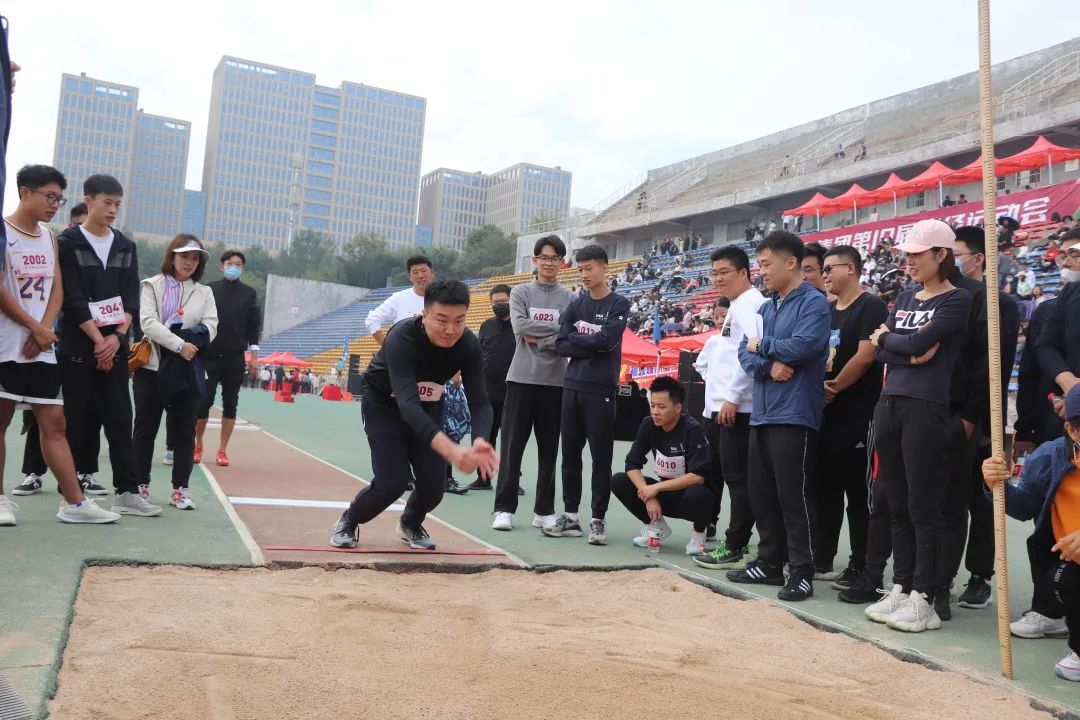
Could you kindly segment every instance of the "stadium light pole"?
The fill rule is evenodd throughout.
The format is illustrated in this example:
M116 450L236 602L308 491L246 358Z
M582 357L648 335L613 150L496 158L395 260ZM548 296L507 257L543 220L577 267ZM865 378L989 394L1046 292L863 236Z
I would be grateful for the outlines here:
M982 166L986 268L990 413L992 454L996 457L1005 457L1004 422L1002 408L999 289L996 208L996 182L991 74L990 31L990 0L978 0L979 58L979 113L981 125ZM998 483L993 488L993 505L996 567L997 605L1000 670L1004 678L1013 679L1013 670L1009 621L1009 604L1004 484Z

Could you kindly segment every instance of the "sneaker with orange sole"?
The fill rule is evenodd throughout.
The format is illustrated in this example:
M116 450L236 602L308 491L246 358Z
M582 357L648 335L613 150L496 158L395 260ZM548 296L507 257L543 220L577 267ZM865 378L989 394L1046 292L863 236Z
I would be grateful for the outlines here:
M196 444L194 449L193 460L194 464L199 464L202 462L202 458L203 450L202 445Z
M219 466L229 466L230 462L228 457L226 453L223 449L218 449L216 457L216 464Z

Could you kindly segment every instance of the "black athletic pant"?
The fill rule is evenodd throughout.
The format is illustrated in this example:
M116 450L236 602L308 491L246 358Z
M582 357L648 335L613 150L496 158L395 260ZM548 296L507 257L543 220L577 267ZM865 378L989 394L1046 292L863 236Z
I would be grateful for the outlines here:
M879 463L877 481L887 495L891 518L894 570L894 581L933 598L942 585L941 558L941 515L942 499L949 471L948 461L950 420L948 408L944 405L919 399L895 396L883 396L874 411L874 441Z
M610 496L611 465L613 450L616 407L615 398L564 388L561 412L563 500L566 513L578 513L582 492L582 452L587 440L592 460L592 517L601 520L605 518Z
M876 479L867 480L870 484L869 490L870 506L866 551L866 574L877 587L884 587L884 571L892 552L891 514L883 483ZM897 576L894 569L893 583L900 584L906 594L911 592L911 577L904 578Z
M748 481L748 462L750 435L749 413L737 413L735 424L731 427L716 424L716 413L713 413L706 426L706 432L710 445L710 476L706 482L712 490L715 500L715 511L710 523L719 515L724 485L728 488L730 503L729 522L725 538L726 546L731 549L748 547L754 524L754 515L749 496Z
M1050 551L1054 543L1052 533L1048 529L1028 537L1028 550L1034 584L1032 610L1050 618L1058 619L1064 617L1069 631L1069 648L1080 655L1080 566L1070 561L1062 561L1057 554Z
M664 516L691 521L695 531L701 533L705 532L706 527L713 519L712 509L715 503L715 494L703 484L674 491L660 492L656 497L660 504ZM637 489L626 473L616 473L610 480L611 491L615 496L638 520L647 525L650 521L644 502L637 496ZM646 476L645 480L648 485L656 484L657 480Z
M941 563L942 587L947 588L959 570L968 534L968 518L972 488L972 469L981 430L976 424L971 438L966 437L960 415L954 411L949 418L948 471L942 504L941 517L942 526L941 543L942 558Z
M818 449L818 432L800 425L760 425L751 427L749 449L749 487L751 504L757 524L759 539L758 560L777 569L788 561L792 573L804 578L812 578L814 570L814 475Z
M207 391L206 397L198 409L198 419L208 419L210 408L214 403L219 382L222 390L222 418L227 419L236 419L239 391L244 380L246 365L243 352L210 355L205 359Z
M419 527L427 516L442 500L445 488L447 461L430 447L430 443L421 440L401 416L396 407L384 407L362 396L361 403L362 418L370 449L373 475L370 484L356 495L345 515L351 523L365 524L380 514L403 494L411 479L415 482L401 516L401 524L409 529ZM439 403L425 406L438 426L442 426L443 405Z
M194 390L189 389L174 396L168 406L164 405L159 391L157 371L141 369L135 372L133 380L133 391L135 402L135 415L133 437L136 475L142 484L149 484L155 444L163 411L166 415L167 437L173 444L174 462L172 469L172 484L174 489L188 487L193 465L193 455L195 436L195 416L197 409L197 401Z
M867 491L867 473L868 459L867 440L869 417L855 417L837 422L826 422L822 427L816 489L817 517L815 560L818 569L831 572L838 547L838 542L843 523L846 497L848 528L851 552L847 566L862 571L866 566L866 547L869 522L869 511Z
M67 438L74 458L87 458L91 450L99 445L99 428L103 428L107 439L114 486L117 493L129 492L138 493L138 483L135 473L132 446L132 410L128 387L127 352L126 343L122 343L115 362L109 371L98 371L92 359L61 357L59 363L61 368L65 418L67 425Z
M535 434L537 447L538 465L534 511L538 515L554 515L555 480L563 391L561 387L508 382L505 401L502 406L502 428L503 434L494 508L496 512L516 513L523 455L531 435Z

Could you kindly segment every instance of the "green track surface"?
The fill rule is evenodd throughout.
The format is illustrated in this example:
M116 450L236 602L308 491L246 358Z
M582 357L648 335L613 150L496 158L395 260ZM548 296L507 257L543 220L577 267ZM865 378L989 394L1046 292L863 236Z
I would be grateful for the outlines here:
M55 691L55 678L82 567L89 560L221 566L250 564L250 556L197 468L192 477L192 489L200 504L194 513L182 513L166 506L161 518L125 518L116 526L92 527L64 526L54 519L58 498L51 477L42 495L15 499L22 507L17 528L0 528L0 669L26 701L43 712L48 697ZM528 495L521 499L514 532L491 530L493 492L472 492L464 496L447 495L435 514L441 519L535 566L620 567L658 565L681 571L726 593L758 595L776 604L775 588L730 585L720 574L698 568L682 553L690 526L682 521L672 521L675 532L657 558L629 544L639 525L614 499L608 514L608 547L591 547L582 539L547 539L531 526L536 452L531 444L525 455L523 478ZM979 611L953 607L953 619L938 631L909 636L865 620L861 607L842 604L827 583L815 583L816 597L787 607L809 619L833 625L887 647L961 669L988 682L999 682L995 605ZM304 395L291 404L275 403L270 393L243 390L239 415L290 444L364 478L370 478L371 464L358 403L332 403ZM1080 688L1055 677L1052 666L1068 651L1064 640L1014 640L1015 687L1034 696L1080 711ZM1024 542L1031 525L1009 522L1009 548L1012 613L1017 618L1030 602L1031 584ZM10 430L5 486L9 491L18 481L23 439ZM153 500L166 504L169 469L156 464L153 473ZM116 608L116 622L137 622L137 608ZM617 442L614 469L619 470L629 443ZM103 453L99 482L109 487L108 459ZM296 483L319 483L317 466ZM847 557L846 528L841 537L838 564ZM243 457L233 456L233 471L243 471ZM590 493L587 487L581 502L586 519ZM207 446L217 447L211 429Z

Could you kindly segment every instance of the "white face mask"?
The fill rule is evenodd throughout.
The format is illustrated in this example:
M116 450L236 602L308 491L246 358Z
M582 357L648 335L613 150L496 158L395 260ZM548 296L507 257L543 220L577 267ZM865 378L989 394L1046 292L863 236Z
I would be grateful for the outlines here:
M1062 268L1060 272L1062 281L1064 283L1071 283L1080 281L1080 270Z

